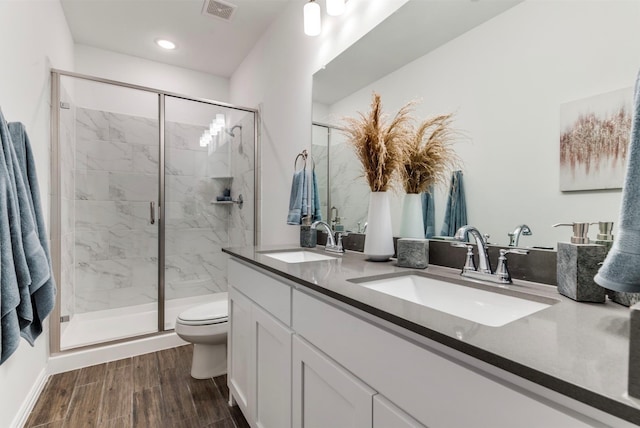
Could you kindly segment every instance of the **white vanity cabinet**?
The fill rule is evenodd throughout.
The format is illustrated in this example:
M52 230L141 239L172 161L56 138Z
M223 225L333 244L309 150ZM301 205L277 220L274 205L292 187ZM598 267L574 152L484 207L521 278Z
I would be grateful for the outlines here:
M291 426L291 349L292 331L282 322L290 320L290 286L277 282L272 278L241 265L231 259L229 263L229 283L230 327L228 367L228 383L233 396L252 427L265 428L287 428ZM262 306L266 307L276 312L279 318L266 311Z
M255 305L252 309L252 342L255 361L251 366L252 389L255 393L255 404L252 408L252 414L256 426L260 428L287 428L291 426L291 351L292 331Z
M561 405L554 402L555 393L536 386L533 393L523 387L521 378L507 373L496 375L499 369L332 299L258 268L230 259L229 264L229 286L230 308L229 387L252 427L288 428L334 427L383 428L427 427L431 428L482 427L502 428L523 427L575 427L604 426L581 412L591 415L594 409L577 402L567 407L570 399L560 395Z
M296 333L321 350L355 376L394 404L416 421L431 428L464 428L472 426L499 428L526 427L589 427L578 414L559 410L507 386L439 351L417 344L326 302L321 298L294 289L293 302L292 326Z
M236 402L244 414L248 417L249 411L249 404L251 397L249 382L250 382L250 361L252 341L251 334L251 312L252 304L249 299L229 286L228 294L229 304L229 317L228 352L228 368L227 372L228 376L228 385Z
M293 338L293 428L323 428L332 427L349 428L372 427L372 400L376 392L298 336Z

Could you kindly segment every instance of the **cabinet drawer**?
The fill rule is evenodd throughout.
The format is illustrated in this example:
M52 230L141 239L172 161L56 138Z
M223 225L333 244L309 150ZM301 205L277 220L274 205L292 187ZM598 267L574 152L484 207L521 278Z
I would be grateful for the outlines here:
M426 349L344 311L299 291L293 290L293 329L352 373L421 423L431 428L484 426L496 428L529 427L587 427L586 423L489 378L449 358Z
M230 286L240 291L252 300L286 325L291 325L291 287L256 269L245 265L233 259L229 259L228 264L228 281Z

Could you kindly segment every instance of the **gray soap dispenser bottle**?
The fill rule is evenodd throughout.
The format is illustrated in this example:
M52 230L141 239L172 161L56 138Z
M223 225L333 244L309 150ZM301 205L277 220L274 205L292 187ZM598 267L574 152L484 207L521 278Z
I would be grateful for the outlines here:
M613 229L613 222L605 222L602 221L598 222L599 230L595 243L605 246L607 248L607 252L610 250L613 244L613 240L614 238L612 233Z
M629 307L640 301L640 293L621 292L612 290L606 290L606 293L612 301L627 307ZM599 227L599 231L595 243L605 246L608 252L612 246L614 237L612 233L613 229L613 222L604 222L602 221L598 223Z
M605 303L605 289L596 284L593 279L599 269L599 265L606 256L607 250L606 246L590 243L588 235L589 225L594 223L582 222L562 223L553 225L553 227L564 226L569 226L573 228L573 234L568 242L558 242L557 259L557 285L559 293L577 301L584 302Z
M311 228L311 216L304 216L302 219L302 223L300 227L300 246L306 248L312 248L316 247L317 241L317 231Z

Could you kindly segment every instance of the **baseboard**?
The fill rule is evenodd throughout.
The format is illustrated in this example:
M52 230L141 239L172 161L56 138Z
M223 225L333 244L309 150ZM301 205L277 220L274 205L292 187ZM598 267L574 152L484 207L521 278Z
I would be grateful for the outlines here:
M11 428L15 428L24 427L30 414L45 386L48 378L47 370L44 367L39 374L30 391L20 408L11 425Z
M187 344L173 332L164 334L108 345L74 351L68 351L53 355L48 359L48 374L51 375L103 363L170 348L176 347Z

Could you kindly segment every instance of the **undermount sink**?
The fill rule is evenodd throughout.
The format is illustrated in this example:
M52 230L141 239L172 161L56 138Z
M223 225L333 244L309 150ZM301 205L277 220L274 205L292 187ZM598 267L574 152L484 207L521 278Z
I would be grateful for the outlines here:
M558 301L547 298L535 296L528 298L509 295L428 277L411 274L386 278L357 278L350 281L370 289L412 302L474 322L493 327L499 327L547 308Z
M288 263L295 263L312 262L337 259L334 257L309 251L299 250L297 251L289 251L275 252L261 253L265 256L276 259L283 262Z

